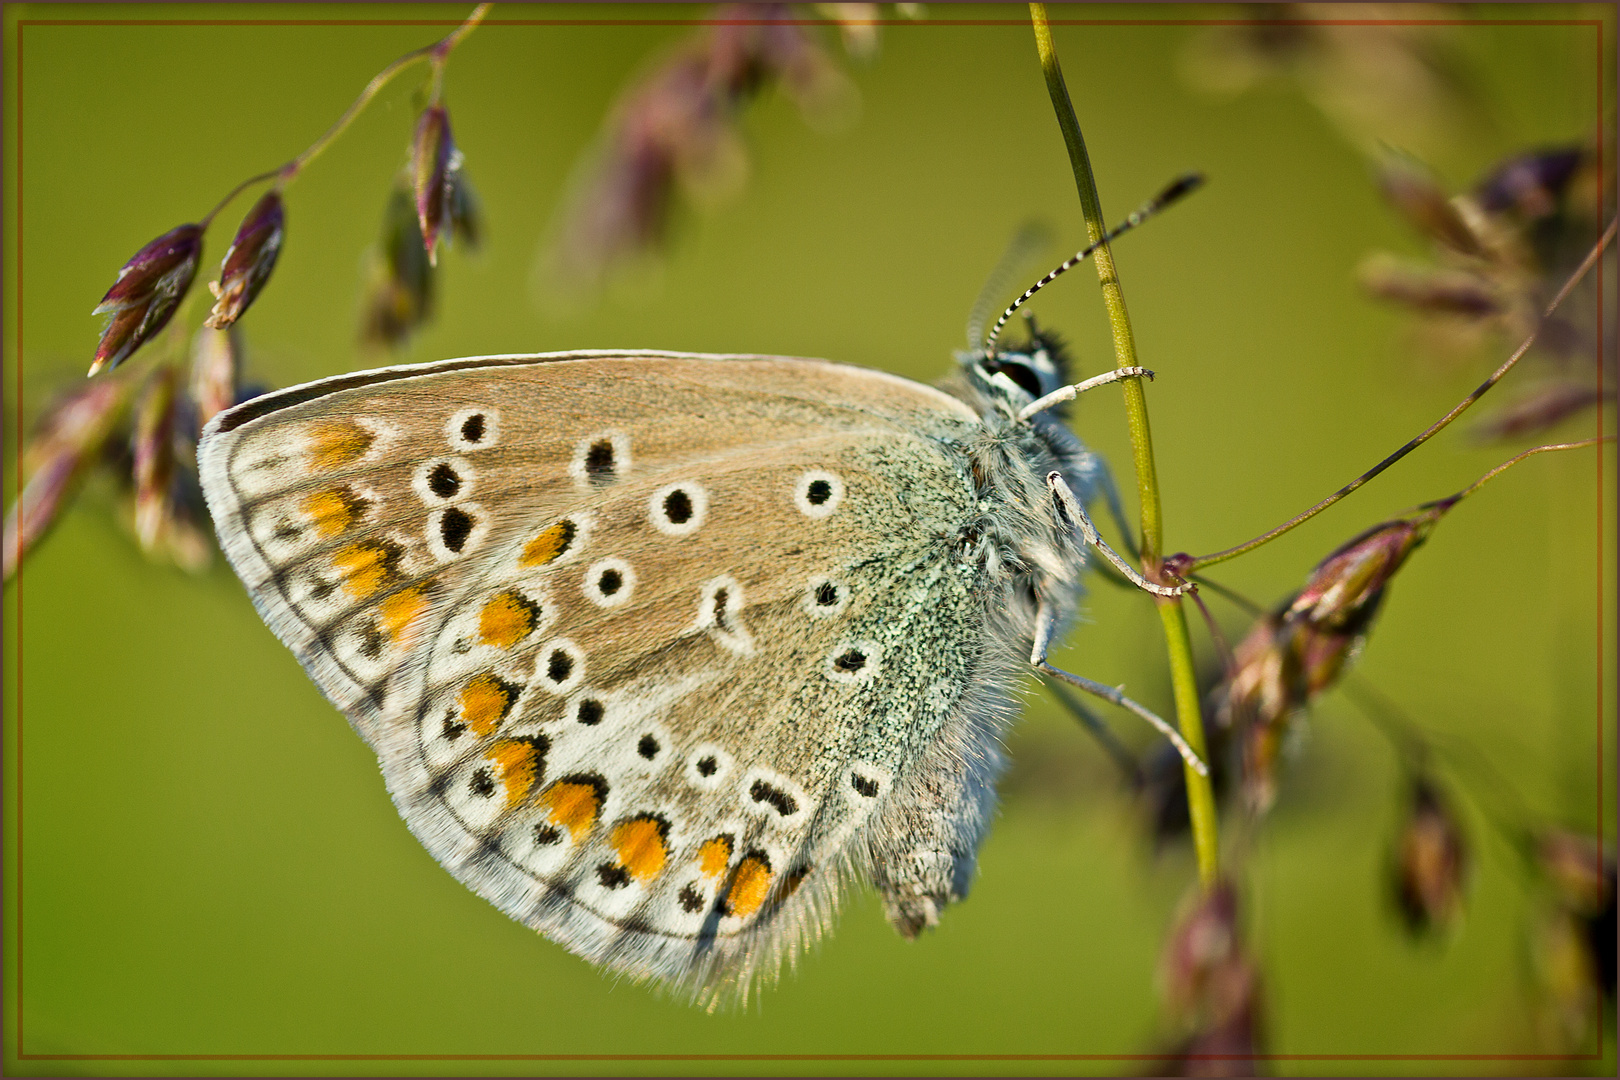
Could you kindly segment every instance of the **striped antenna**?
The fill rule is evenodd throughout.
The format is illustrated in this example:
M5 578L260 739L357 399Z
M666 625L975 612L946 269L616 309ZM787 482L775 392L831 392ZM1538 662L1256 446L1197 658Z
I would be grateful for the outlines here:
M984 341L984 331L994 304L1027 272L1029 266L1053 240L1052 230L1045 224L1035 220L1023 224L1010 241L982 288L972 307L967 326L967 341L969 350L979 349Z
M1097 241L1065 261L1032 286L1006 309L994 325L985 343L985 351L990 355L995 355L995 343L999 333L1011 316L1035 294L1062 274L1085 259L1100 247L1134 228L1203 184L1203 174L1189 173L1177 179L1161 192L1133 212L1120 224Z

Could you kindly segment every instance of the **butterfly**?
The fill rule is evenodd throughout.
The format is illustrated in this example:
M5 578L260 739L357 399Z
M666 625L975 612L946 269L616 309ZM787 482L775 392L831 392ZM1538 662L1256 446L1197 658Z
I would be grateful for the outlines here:
M805 359L625 351L482 357L359 372L267 394L217 416L198 447L203 486L222 546L264 619L378 755L387 788L410 829L450 873L511 916L603 967L710 996L745 990L817 936L834 912L841 878L870 879L896 929L912 937L967 891L1002 765L997 738L1014 714L1013 688L1026 672L1039 609L1056 624L1073 611L1086 555L1043 478L1057 470L1075 492L1093 492L1101 463L1049 412L1021 418L1018 411L1066 380L1062 351L1041 338L1026 353L968 354L942 390L865 368Z
M1034 668L1108 697L1161 727L1196 769L1203 765L1165 723L1118 693L1045 664L1046 648L1077 607L1088 542L1145 589L1175 594L1144 580L1099 540L1082 504L1113 489L1104 466L1062 422L1065 403L1087 387L1151 373L1128 367L1071 386L1061 343L1034 327L1021 350L997 349L994 337L1022 302L1100 245L1198 184L1187 176L1026 292L937 388L865 368L811 359L626 350L476 357L358 372L266 394L215 416L198 444L199 473L221 545L264 619L378 756L387 789L412 833L458 880L511 916L611 972L657 981L710 1003L743 998L824 932L846 879L870 881L897 931L913 938L967 892L990 817L1017 685ZM982 296L968 338L980 340Z

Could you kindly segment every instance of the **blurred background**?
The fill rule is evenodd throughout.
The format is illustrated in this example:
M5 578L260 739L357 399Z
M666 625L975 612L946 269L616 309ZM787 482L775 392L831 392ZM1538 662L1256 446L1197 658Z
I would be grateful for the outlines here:
M917 943L898 939L867 892L851 893L836 932L748 1010L712 1015L602 975L465 891L415 843L387 799L373 757L256 617L239 583L184 512L182 457L171 532L143 553L132 524L129 435L121 428L73 474L81 482L6 590L6 1068L24 1072L1017 1072L1138 1072L1201 1036L1164 949L1197 876L1160 785L1133 786L1096 742L1033 685L974 893ZM724 120L671 151L670 187L614 204L600 194L628 178L621 139L704 35L705 7L498 6L448 61L444 98L480 209L476 251L463 233L438 259L430 320L380 335L374 298L401 274L380 238L420 108L426 68L398 78L285 193L285 242L273 278L236 329L241 384L265 389L374 365L486 353L620 347L829 357L928 380L945 373L981 285L1022 223L1044 221L1055 239L1019 276L1031 280L1085 241L1078 201L1022 7L912 6L815 6L783 9L802 24L720 103ZM1188 169L1208 174L1207 188L1114 246L1148 387L1170 551L1213 552L1264 531L1351 479L1444 413L1494 368L1612 214L1612 7L1231 8L1054 6L1055 39L1111 221ZM1269 813L1224 818L1242 953L1258 976L1236 1036L1277 1073L1613 1073L1614 452L1611 446L1531 458L1452 511L1392 583L1352 677L1285 724ZM133 251L309 145L389 61L446 33L470 6L7 6L5 319L6 501L16 497L19 445L41 446L90 364L102 323L89 313ZM1457 425L1328 514L1209 576L1269 608L1338 544L1413 504L1451 494L1524 447L1614 430L1612 399L1590 408L1602 344L1590 289L1559 335ZM1159 622L1146 598L1098 581L1057 663L1172 712ZM1114 365L1094 272L1082 266L1030 305L1090 375ZM115 374L139 394L145 365L185 356L249 193L209 231L196 286L172 324ZM1518 261L1464 260L1436 237L1434 194L1472 193L1520 242ZM1119 396L1102 389L1077 406L1072 424L1133 485ZM1397 871L1425 814L1451 854L1426 906ZM1585 837L1609 851L1607 901L1581 893ZM408 1055L393 1061L130 1059L181 1055ZM841 1060L627 1060L617 1055L902 1055ZM1561 148L1586 152L1560 179L1544 154L1502 181L1503 162ZM1206 589L1205 600L1235 642L1253 617ZM601 1060L413 1060L410 1055L616 1055ZM1152 733L1112 712L1117 736L1147 760ZM589 215L642 210L625 240ZM1569 838L1576 868L1563 876L1546 843ZM1593 961L1607 919L1607 998ZM1604 269L1611 366L1613 259ZM171 412L183 443L191 400ZM1440 795L1413 803L1416 775Z

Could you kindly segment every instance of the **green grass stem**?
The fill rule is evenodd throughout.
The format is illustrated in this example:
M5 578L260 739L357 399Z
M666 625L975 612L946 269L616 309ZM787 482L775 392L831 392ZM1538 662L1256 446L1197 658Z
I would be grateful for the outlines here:
M1051 36L1044 3L1029 4L1041 66L1070 158L1090 244L1102 240L1106 230L1091 164ZM1164 548L1162 512L1145 394L1139 377L1121 382L1137 480L1141 520L1141 553L1144 575L1158 581ZM1179 727L1184 738L1201 758L1206 757L1201 710L1187 620L1178 598L1155 598L1165 632ZM1218 877L1218 831L1214 795L1208 778L1185 766L1185 777L1192 833L1201 883L1208 889ZM1092 257L1098 273L1113 338L1118 368L1140 366L1123 294L1108 244L1101 244Z

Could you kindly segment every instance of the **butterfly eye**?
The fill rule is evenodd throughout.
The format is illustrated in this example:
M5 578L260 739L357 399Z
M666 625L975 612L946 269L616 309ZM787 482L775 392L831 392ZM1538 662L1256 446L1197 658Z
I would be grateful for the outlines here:
M827 517L836 510L844 495L845 489L843 481L833 473L822 470L812 470L803 474L797 482L794 493L794 501L799 510L807 516L818 519Z
M990 376L1003 375L1032 398L1039 398L1044 392L1042 379L1037 371L1027 363L1004 356L988 358L982 362L982 367Z

